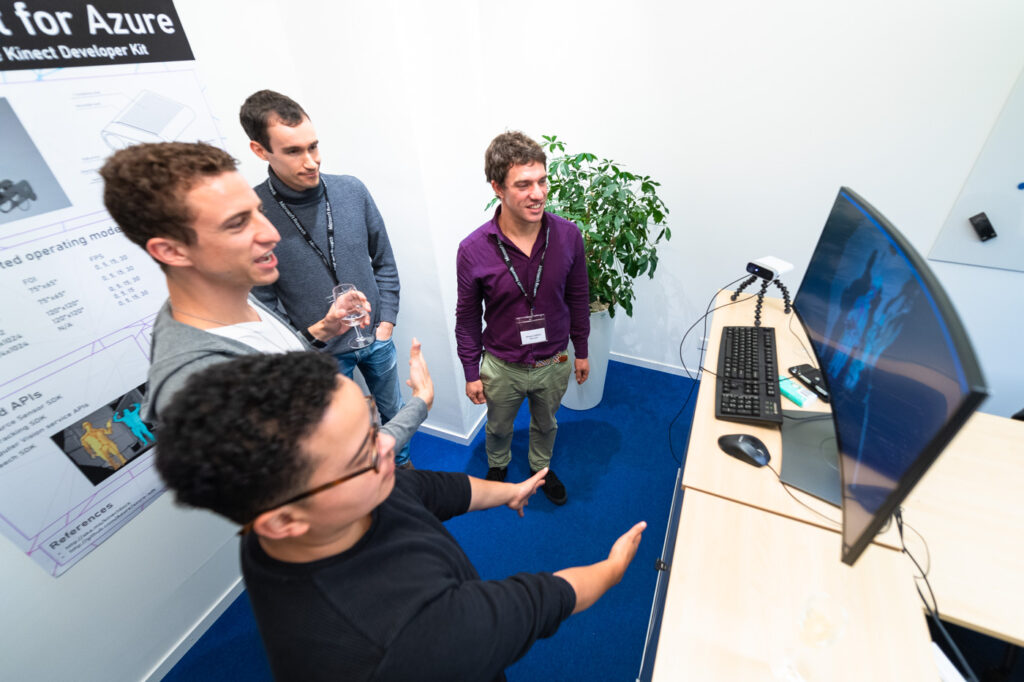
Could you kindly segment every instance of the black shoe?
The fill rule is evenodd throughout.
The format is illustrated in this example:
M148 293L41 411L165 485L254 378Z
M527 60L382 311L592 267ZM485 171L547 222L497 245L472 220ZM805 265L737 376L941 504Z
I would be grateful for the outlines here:
M507 467L489 467L485 480L504 482L507 474Z
M545 495L551 502L557 505L564 505L567 501L567 493L564 485L550 468L544 477L545 482L542 487Z

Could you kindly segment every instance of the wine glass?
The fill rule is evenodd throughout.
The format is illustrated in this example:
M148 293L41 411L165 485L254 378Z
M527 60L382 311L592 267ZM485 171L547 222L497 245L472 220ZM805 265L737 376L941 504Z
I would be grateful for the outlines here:
M356 349L364 348L373 342L373 337L368 335L363 335L360 329L361 323L363 319L367 314L361 304L357 303L348 314L342 318L345 324L353 328L357 336L349 342L349 347ZM336 285L332 291L335 304L336 305L350 293L359 291L355 285L350 283L344 283Z

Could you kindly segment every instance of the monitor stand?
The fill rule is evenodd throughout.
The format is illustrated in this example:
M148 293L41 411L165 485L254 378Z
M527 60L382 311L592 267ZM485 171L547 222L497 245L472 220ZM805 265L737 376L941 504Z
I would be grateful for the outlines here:
M783 410L784 419L781 430L783 455L780 476L782 482L838 507L841 507L841 483L838 465L838 453L833 421L830 413L817 413L805 411Z

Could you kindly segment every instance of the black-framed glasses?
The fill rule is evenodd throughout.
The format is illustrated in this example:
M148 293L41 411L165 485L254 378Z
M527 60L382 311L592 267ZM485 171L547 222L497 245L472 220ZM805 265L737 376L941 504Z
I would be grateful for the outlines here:
M369 450L369 464L356 470L275 504L260 511L255 516L257 517L265 513L286 505L291 504L332 488L370 471L379 472L380 456L377 441L381 426L381 418L373 396L364 396L370 412L371 422L370 429L360 448L357 462L365 459L364 453ZM243 535L251 530L254 521L250 521L241 528L238 534Z

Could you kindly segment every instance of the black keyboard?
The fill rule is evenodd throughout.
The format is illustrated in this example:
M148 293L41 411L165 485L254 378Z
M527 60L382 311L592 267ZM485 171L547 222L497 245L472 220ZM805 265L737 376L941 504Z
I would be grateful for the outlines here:
M779 376L774 327L730 326L723 329L719 350L715 415L717 419L756 424L779 424L783 422L779 385Z

